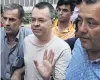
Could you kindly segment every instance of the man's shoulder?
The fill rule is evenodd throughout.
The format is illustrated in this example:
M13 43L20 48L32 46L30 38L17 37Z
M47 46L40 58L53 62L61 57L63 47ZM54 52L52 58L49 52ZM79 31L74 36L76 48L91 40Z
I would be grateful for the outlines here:
M31 28L25 27L21 27L20 30L20 35L24 35L25 37L31 34L32 34L32 32Z
M4 27L2 27L0 28L0 32L2 35L0 36L4 36L5 34Z
M82 47L80 39L78 38L75 43L75 47L74 45L75 48L83 49L83 47Z
M4 31L4 27L0 27L0 31Z
M24 31L28 31L32 32L31 28L29 27L21 27L20 30Z
M84 55L85 55L86 51L82 46L81 43L80 39L78 38L75 43L74 46L74 50L73 48L72 53L74 56L81 57Z
M70 48L68 44L69 43L67 43L63 40L60 38L56 36L55 39L54 43L55 45L54 46L61 48Z
M24 40L26 41L24 42L33 41L34 37L35 37L34 34L29 34L31 35L26 36Z

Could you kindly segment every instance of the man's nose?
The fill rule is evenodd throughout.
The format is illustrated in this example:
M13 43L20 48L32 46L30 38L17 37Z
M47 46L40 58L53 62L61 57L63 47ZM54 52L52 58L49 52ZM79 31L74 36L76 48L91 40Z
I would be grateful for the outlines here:
M10 23L9 19L8 19L4 22L7 27L8 25L9 27Z
M34 24L36 26L38 26L39 25L39 21L36 20Z
M82 24L78 26L78 31L81 32L85 32L83 33L87 32L87 27L88 27L86 23L84 21Z

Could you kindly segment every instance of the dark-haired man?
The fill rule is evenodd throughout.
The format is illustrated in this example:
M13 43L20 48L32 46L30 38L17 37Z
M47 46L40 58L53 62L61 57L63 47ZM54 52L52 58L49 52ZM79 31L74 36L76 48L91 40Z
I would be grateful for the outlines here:
M55 18L55 10L51 4L47 2L40 2L35 5L32 10L32 20L31 27L34 34L30 35L25 38L25 49L24 53L25 69L25 75L24 79L27 80L50 80L50 79L52 76L54 80L65 80L65 74L67 70L68 65L71 57L71 50L67 43L65 42L61 39L53 34L52 30L54 18ZM49 52L53 53L54 51L54 54L48 54ZM53 61L53 57L52 59L53 56L55 60L56 58L56 61ZM44 51L47 49L49 51ZM34 60L34 64L33 62Z
M79 14L78 19L78 27L79 39L76 41L74 49L72 53L73 53L72 58L67 71L66 74L66 80L100 80L100 14L99 16L100 8L100 0L84 0L86 1L82 4L81 5ZM53 59L52 57L51 59ZM48 78L47 80L49 80ZM45 76L46 78L46 75Z
M78 19L78 33L77 31L79 39L76 42L72 53L73 53L71 61L69 65L69 66L66 76L66 80L100 80L100 13L99 15L100 9L100 0L84 0L84 4L83 2L80 6L80 9Z
M71 0L58 0L57 7L56 6L58 16L57 14L57 17L59 17L55 20L53 30L54 34L55 34L62 39L65 40L69 38L71 38L75 36L74 31L75 33L75 28L74 24L71 23L70 18L72 14L73 8L73 1Z

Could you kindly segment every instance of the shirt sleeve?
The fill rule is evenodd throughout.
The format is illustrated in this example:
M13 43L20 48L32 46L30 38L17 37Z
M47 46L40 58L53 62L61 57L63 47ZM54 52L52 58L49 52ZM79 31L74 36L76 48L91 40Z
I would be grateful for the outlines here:
M54 77L54 80L65 80L65 74L67 70L71 57L71 52L70 48L67 49L62 51L59 57L58 58L56 63L55 66L54 75L55 73Z

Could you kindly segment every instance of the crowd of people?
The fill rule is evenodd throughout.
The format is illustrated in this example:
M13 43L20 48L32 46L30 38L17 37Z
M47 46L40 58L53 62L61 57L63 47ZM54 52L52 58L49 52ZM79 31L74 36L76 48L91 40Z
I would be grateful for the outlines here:
M24 14L24 10L22 6L18 4L14 3L9 4L4 6L2 14L2 17L3 27L0 27L1 49L0 57L1 67L1 74L0 76L1 80L100 80L100 42L99 44L100 38L100 14L99 16L100 8L100 0L58 0L57 6L55 11L54 7L50 3L46 2L40 2L34 5L32 9L32 17L31 15L32 20L31 25L30 27L26 27L22 25L23 21Z

